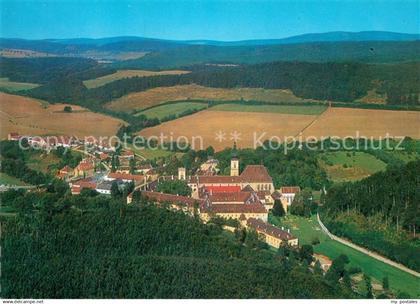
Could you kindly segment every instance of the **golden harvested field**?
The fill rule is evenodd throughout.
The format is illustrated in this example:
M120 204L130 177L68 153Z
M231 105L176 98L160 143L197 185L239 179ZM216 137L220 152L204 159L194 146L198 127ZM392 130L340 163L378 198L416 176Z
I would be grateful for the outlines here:
M235 112L225 111L211 111L207 110L150 128L142 130L140 134L146 137L163 135L172 136L175 141L178 136L186 136L191 144L193 136L202 138L204 148L211 145L218 150L231 146L233 142L231 134L236 130L241 136L237 141L238 147L254 147L254 143L259 144L254 138L263 140L275 136L282 141L291 136L298 137L302 132L302 140L312 135L322 140L321 136L338 136L342 137L349 136L356 137L356 131L359 130L359 135L376 138L385 137L388 132L390 136L409 136L415 138L420 138L420 112L402 111L374 110L343 108L330 108L319 116L272 113ZM221 141L216 139L216 133L220 131L224 132L225 139ZM200 148L196 139L194 148Z
M318 137L337 136L341 137L350 136L356 137L356 132L359 131L360 136L364 136L376 138L391 136L408 136L414 138L420 138L420 111L402 111L380 110L365 109L337 108L332 107L323 113L315 122L302 133L302 137L314 136Z
M35 99L19 96L2 93L0 93L0 134L1 138L7 138L8 133L12 132L16 132L27 135L41 135L46 134L57 135L98 136L114 135L123 123L123 121L104 115L92 112L79 106L71 105L74 113L63 113L64 104L60 104L46 105Z
M192 137L201 137L203 140L203 148L212 145L215 149L219 150L233 145L234 140L231 138L235 131L240 133L240 139L237 140L238 147L242 148L247 147L253 147L253 137L254 131L257 139L262 135L262 141L273 136L294 136L300 132L303 128L316 118L316 116L306 115L296 115L276 113L229 112L227 111L210 111L206 110L198 113L168 122L162 124L154 127L145 129L140 132L140 135L147 137L154 135L159 137L161 133L167 136L173 136L175 140L179 136L186 136L192 145ZM216 139L217 132L224 131L225 140L220 141ZM194 149L200 149L199 140L194 140L195 145Z
M241 88L229 89L205 87L193 84L191 85L181 85L169 87L160 87L141 92L132 93L115 100L107 104L107 108L119 111L124 111L141 110L146 108L164 103L168 101L189 100L219 100L224 101L229 100L252 100L272 102L290 102L309 101L294 96L289 90L252 88Z
M189 73L189 71L177 70L158 71L136 70L119 70L115 73L107 75L97 78L84 81L84 85L88 88L94 88L99 87L111 82L121 79L125 78L149 76L164 75L176 75Z

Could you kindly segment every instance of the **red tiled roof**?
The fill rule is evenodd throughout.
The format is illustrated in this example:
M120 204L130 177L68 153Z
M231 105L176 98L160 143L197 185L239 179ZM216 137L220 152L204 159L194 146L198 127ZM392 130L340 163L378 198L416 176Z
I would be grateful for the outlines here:
M190 180L190 182L204 184L237 184L241 183L241 178L238 176L219 176L215 175L217 176L192 176Z
M142 175L136 175L125 173L112 172L108 174L108 178L120 179L129 180L141 181L144 180L145 177Z
M94 165L92 161L86 160L84 160L80 162L77 167L79 169L77 170L85 171L94 169Z
M250 213L267 213L267 211L264 206L260 203L254 203L252 204L214 204L209 207L208 206L204 212L225 213L245 213L243 214Z
M162 202L179 203L184 204L190 207L195 207L193 206L197 203L201 204L204 201L200 199L195 199L190 197L177 195L170 194L157 192L147 191L142 191L141 194L142 197L146 197L150 199L155 200L158 202Z
M235 192L240 192L241 190L240 186L205 186L205 189L210 193L218 193Z
M249 192L224 192L220 193L216 193L210 194L210 200L213 202L220 202L218 203L225 202L242 202L244 203L253 195Z
M129 150L124 150L121 155L121 156L126 157L130 157L135 155L133 151Z
M58 173L57 171L56 177L58 178L62 178L66 177L67 173L60 171Z
M60 168L60 172L64 173L68 173L72 171L73 171L73 169L67 165L65 166L61 169Z
M248 165L242 173L241 172L240 178L245 182L257 182L272 183L272 179L268 173L268 172L265 166L261 165Z
M106 153L103 152L99 154L100 159L103 160L110 158L108 157L110 156Z
M290 186L288 187L281 187L280 192L283 193L287 193L291 194L292 193L296 193L300 192L300 187L296 186Z
M82 179L72 184L71 191L73 193L80 193L81 190L85 188L87 188L95 190L96 188L96 182L90 179Z
M250 217L247 221L247 226L252 228L259 232L267 234L278 239L284 240L288 240L295 239L295 237L291 234L272 225L268 224L263 221L259 219L251 218Z

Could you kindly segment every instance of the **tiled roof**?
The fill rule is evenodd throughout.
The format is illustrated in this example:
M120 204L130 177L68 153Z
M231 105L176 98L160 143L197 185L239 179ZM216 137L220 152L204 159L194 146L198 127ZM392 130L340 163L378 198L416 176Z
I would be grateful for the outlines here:
M131 157L135 155L133 151L129 150L124 150L121 154L122 157Z
M215 175L217 176L193 176L191 177L189 182L204 184L237 184L241 183L241 178L238 176L219 176Z
M80 193L81 190L85 188L94 189L96 189L96 182L95 182L91 179L82 179L72 184L71 191L73 193Z
M291 186L287 187L281 187L280 192L283 194L291 194L300 192L300 187L296 186Z
M103 152L99 154L100 159L103 160L110 158L109 157L109 155L107 153Z
M93 161L85 160L83 161L81 161L77 167L79 171L80 170L83 171L90 170L94 169L94 165Z
M112 172L108 174L108 178L118 179L129 180L142 181L146 178L142 175L137 175L125 173Z
M251 204L214 204L206 208L204 212L225 213L245 213L243 214L250 213L267 213L267 211L264 206L260 203L255 203Z
M205 186L205 189L210 193L220 193L233 192L237 192L241 191L241 190L240 186Z
M254 229L258 232L264 233L281 240L288 240L295 239L295 237L291 234L272 225L268 224L263 221L259 219L251 218L250 217L247 221L247 226Z
M240 178L245 182L257 182L272 183L272 179L268 173L268 172L265 166L261 165L248 165L242 173L241 172Z
M220 202L218 203L225 202L242 202L244 203L253 195L249 192L224 192L220 193L214 193L210 194L210 198L211 202Z
M72 171L73 171L73 169L67 165L65 166L61 169L59 171L62 173L68 173Z
M56 177L59 178L65 178L67 175L67 173L60 171L58 173L57 171Z

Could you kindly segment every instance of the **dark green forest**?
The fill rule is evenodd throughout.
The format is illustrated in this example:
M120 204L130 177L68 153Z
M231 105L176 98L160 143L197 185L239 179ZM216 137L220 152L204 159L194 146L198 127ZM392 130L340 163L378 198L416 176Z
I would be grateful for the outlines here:
M328 190L322 210L323 218L327 226L333 233L350 239L356 243L385 255L398 262L418 271L420 270L420 243L417 237L420 225L420 211L419 207L420 187L420 161L414 161L402 166L391 166L384 172L379 172L361 181L335 185Z
M0 59L1 77L8 77L12 80L39 83L44 85L25 92L23 94L53 102L61 102L65 101L82 105L100 112L104 103L132 92L142 91L153 88L195 83L204 86L222 88L249 87L272 89L290 89L297 97L312 99L351 102L366 95L368 90L372 89L385 98L388 104L395 105L417 106L419 102L420 82L418 71L420 67L418 62L394 64L337 63L275 62L252 65L220 67L201 65L189 67L193 73L181 75L164 75L148 77L136 77L123 79L112 82L100 87L88 90L83 84L83 80L98 77L116 71L106 66L99 65L93 60L77 58L63 58L57 57L28 59L4 58Z
M351 61L377 63L392 62L400 62L420 59L419 58L420 41L400 41L396 42L374 41L361 41L357 42L321 42L301 43L282 45L227 46L201 45L196 45L184 46L177 48L169 48L156 52L152 52L141 58L113 63L116 68L160 69L178 68L195 64L210 63L252 64L279 61L331 62L346 62Z
M12 190L1 194L1 199L16 211L15 215L2 217L2 274L1 281L3 298L300 298L351 298L355 296L347 286L335 280L326 280L319 274L314 274L297 252L288 257L268 251L256 241L245 241L254 234L242 238L228 237L218 225L204 225L197 219L178 212L156 207L144 201L127 207L124 200L113 199L87 192L77 196L66 195L62 192L28 193Z
M10 81L46 84L56 81L62 81L68 78L75 78L80 80L84 80L98 77L115 72L115 70L99 65L95 60L82 58L62 57L19 58L10 58L0 57L0 77L8 77Z

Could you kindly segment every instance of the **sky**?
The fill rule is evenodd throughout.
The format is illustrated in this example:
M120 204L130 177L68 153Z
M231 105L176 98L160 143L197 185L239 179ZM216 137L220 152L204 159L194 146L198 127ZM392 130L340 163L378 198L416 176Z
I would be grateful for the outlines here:
M307 33L319 33L333 31L350 31L354 32L370 30L390 31L408 33L420 33L420 0L346 0L342 1L320 0L316 1L290 0L267 1L263 0L246 1L240 0L221 1L217 0L195 0L173 1L151 0L146 1L110 0L25 0L0 0L1 17L0 30L0 37L8 37L34 39L59 38L94 38L118 36L138 36L156 38L181 40L194 39L207 39L228 41L252 39L282 38Z

